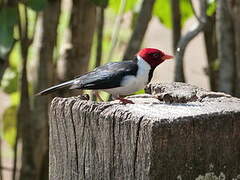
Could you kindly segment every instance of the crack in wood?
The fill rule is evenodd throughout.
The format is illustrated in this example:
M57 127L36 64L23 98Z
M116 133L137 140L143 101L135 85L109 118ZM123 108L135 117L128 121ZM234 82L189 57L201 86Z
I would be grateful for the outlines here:
M86 179L86 172L85 168L86 154L86 146L84 147L83 158L83 178ZM82 141L82 148L84 143L83 143L85 136L85 132L86 118L84 117L82 117L83 125L82 135L81 136L83 140ZM78 113L79 118L80 120L80 117ZM81 107L80 105L79 108Z
M76 162L76 166L77 172L74 171L74 172L77 176L77 178L79 174L78 169L79 169L78 162L78 157L79 159L78 153L77 142L76 129L73 117L73 113L72 108L74 104L76 101L72 101L69 106L70 108L70 114L72 125L73 131L74 141L75 141L74 145L76 158L75 157Z
M141 116L139 119L138 123L137 124L136 140L135 145L134 159L133 168L133 174L135 180L136 178L136 166L138 151L138 144L139 136L141 125L142 119L143 121L144 116Z
M60 100L61 104L61 110L62 108L61 112L61 116L62 116L60 123L61 122L63 128L63 132L66 148L66 153L67 151L66 155L66 159L70 159L69 158L68 154L69 155L68 138L67 131L68 133L66 126L66 121L63 120L66 119L65 112L65 101L66 103L65 99L61 102ZM63 174L66 172L64 168L63 169ZM67 164L69 161L66 161Z
M114 160L115 162L115 113L113 114L112 123L112 142L113 140L112 144L113 142L112 147L112 166L110 172L110 179L113 179L115 176L115 172L114 168L115 166Z

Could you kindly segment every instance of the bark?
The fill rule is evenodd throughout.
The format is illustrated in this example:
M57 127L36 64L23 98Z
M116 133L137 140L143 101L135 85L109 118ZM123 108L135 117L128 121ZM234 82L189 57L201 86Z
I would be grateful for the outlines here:
M56 44L57 36L57 28L59 20L60 12L61 0L50 0L47 7L43 10L42 19L41 26L42 24L41 38L41 42L39 52L38 68L38 72L36 86L35 91L36 93L43 89L44 89L52 85L53 76L54 76L53 60L54 48ZM33 112L37 115L33 117L34 123L34 155L35 164L37 173L37 179L42 180L48 179L48 162L45 157L47 156L48 152L48 109L49 99L48 95L43 97L36 97L34 100L34 106Z
M217 22L216 27L218 43L218 55L220 62L218 90L224 92L231 94L233 94L234 87L235 71L235 51L234 32L233 21L230 13L231 11L228 5L228 4L227 0L219 0L217 4Z
M240 2L232 0L233 15L234 21L234 25L235 39L236 61L236 70L235 68L236 75L235 86L234 95L238 97L240 97L240 21L239 17L240 11Z
M172 26L172 35L173 41L172 39L173 45L173 52L175 52L177 48L177 45L180 39L181 35L181 20L180 5L180 1L178 0L171 0L171 10Z
M123 59L123 60L127 60L132 58L138 51L139 50L141 45L146 31L149 23L151 19L152 15L152 11L154 4L155 0L143 0L142 4L141 9L137 18L136 22L137 22L133 31L131 37L124 54Z
M127 179L131 180L140 179L177 179L195 179L202 174L209 172L209 166L214 166L213 172L218 175L220 172L224 173L227 179L235 178L239 173L240 157L239 158L240 143L239 129L240 127L240 100L223 93L210 92L193 86L182 83L174 83L172 84L164 84L152 85L147 88L147 91L155 95L163 97L167 95L188 99L185 103L174 102L173 104L164 103L155 98L151 95L140 95L128 97L136 103L133 104L122 105L116 102L108 103L98 103L90 101L83 101L79 97L67 98L55 98L52 102L50 113L50 180L103 179L109 180L114 179ZM189 99L189 95L196 96L194 100Z
M68 80L73 78L79 75L81 75L88 71L89 60L90 56L93 38L95 30L96 20L96 6L91 2L93 1L85 0L73 0L71 19L70 25L71 27L71 42L72 46L71 48L67 50L66 65L65 74L64 72L65 80ZM75 91L69 92L69 90L68 90L63 93L65 95L63 96L69 95L73 95Z
M185 82L186 80L185 81L184 67L183 60L185 52L187 46L193 38L197 36L204 28L207 20L206 17L206 1L204 0L205 1L200 1L200 17L199 17L195 14L195 15L198 20L198 26L192 30L188 31L184 36L182 36L178 44L175 59L176 59L175 70L175 75L174 80L177 82ZM193 10L195 12L194 7Z
M218 75L218 67L216 67L217 59L218 57L217 52L217 48L216 29L216 19L215 14L212 16L206 17L208 18L206 26L204 30L204 38L206 50L208 65L207 70L207 74L209 77L209 81L210 87L212 91L217 91Z

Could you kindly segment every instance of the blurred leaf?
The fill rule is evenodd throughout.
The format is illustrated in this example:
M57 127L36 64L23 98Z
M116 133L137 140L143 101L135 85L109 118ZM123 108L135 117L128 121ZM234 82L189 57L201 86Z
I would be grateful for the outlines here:
M10 106L10 107L6 109L3 115L3 136L6 141L13 147L15 142L16 132L16 118L17 110L17 106Z
M17 41L14 46L9 57L9 64L12 70L13 69L17 71L18 69L21 65L22 60L20 47L20 43L21 42Z
M47 0L27 0L26 3L26 5L30 8L35 11L42 11L47 5Z
M18 73L16 69L11 68L7 68L7 69L4 74L2 81L2 84L1 84L4 91L5 92L9 94L10 94L17 91L18 87L17 85L18 83Z
M116 12L118 12L120 7L121 0L109 0L109 7L111 8ZM129 11L134 9L135 6L138 2L138 0L127 0L126 3L125 12Z
M89 0L91 1L98 6L100 6L106 8L108 6L109 0Z
M172 28L171 11L171 4L170 0L157 0L155 3L153 12L155 16L157 16L162 24L169 28ZM180 0L180 4L181 18L181 22L183 26L185 22L186 22L188 18L190 18L193 14L191 7L188 0Z
M181 21L183 26L185 22L192 16L193 16L193 12L191 6L189 2L189 0L180 0L180 4L181 16Z
M70 20L71 13L69 11L63 10L60 15L59 19L58 30L57 29L58 34L57 38L56 47L54 51L54 62L60 59L61 53L60 54L63 43L64 45L65 36L64 36L68 28L68 27ZM94 42L93 44L95 44Z
M14 42L13 32L14 28L14 26L17 22L17 9L15 8L6 7L1 9L0 10L0 58L5 59L6 55L8 54L12 47Z
M20 92L18 91L15 92L10 94L11 101L11 105L17 106L18 104L19 106L20 98Z
M172 27L171 16L170 0L156 0L155 4L154 5L153 14L158 17L158 18L162 24L163 24L167 27L171 28Z
M216 1L214 0L208 0L207 14L208 16L212 16L216 11Z
M143 88L142 90L140 90L134 93L135 95L140 94L144 94L145 92Z

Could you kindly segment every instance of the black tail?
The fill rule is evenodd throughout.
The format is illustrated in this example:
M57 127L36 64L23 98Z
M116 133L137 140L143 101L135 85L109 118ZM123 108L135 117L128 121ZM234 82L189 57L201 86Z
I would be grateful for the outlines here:
M73 84L74 80L70 80L72 81L69 81L56 85L46 89L36 94L37 96L46 95L56 91L63 88L69 87Z

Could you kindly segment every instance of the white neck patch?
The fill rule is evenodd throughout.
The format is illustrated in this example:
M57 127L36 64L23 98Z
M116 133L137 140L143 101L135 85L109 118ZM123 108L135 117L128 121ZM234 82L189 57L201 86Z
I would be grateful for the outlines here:
M137 63L140 69L145 69L143 70L148 71L152 68L151 67L141 56L137 55L138 62Z

